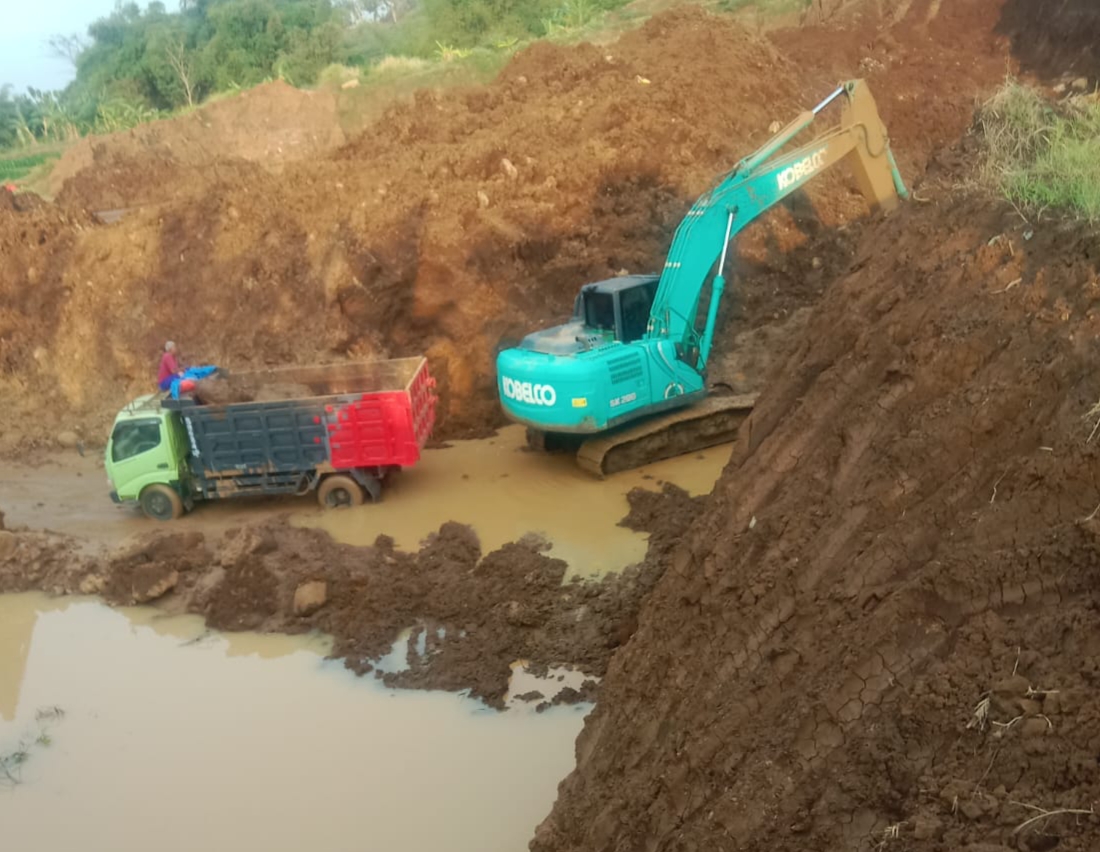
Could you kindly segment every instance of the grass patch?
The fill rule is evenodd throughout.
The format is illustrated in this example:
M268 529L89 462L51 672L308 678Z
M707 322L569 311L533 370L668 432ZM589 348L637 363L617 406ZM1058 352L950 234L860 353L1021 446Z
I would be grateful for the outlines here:
M24 179L34 171L47 163L60 157L60 151L46 151L30 154L20 152L0 157L0 182L17 181Z
M408 101L418 89L444 89L458 86L483 85L495 78L521 44L517 43L501 49L477 48L453 52L443 45L436 58L426 59L417 57L387 56L367 68L360 77L358 87L348 90L337 90L339 121L346 134L356 133L383 115L386 109L395 103Z
M804 12L812 6L812 0L719 0L717 5L720 10L727 12L737 12L751 9L766 15L781 15Z
M1094 223L1100 221L1100 104L1095 97L1075 97L1054 103L1035 90L1010 79L979 111L979 123L986 143L982 177L1023 210L1040 215L1047 208L1075 215Z

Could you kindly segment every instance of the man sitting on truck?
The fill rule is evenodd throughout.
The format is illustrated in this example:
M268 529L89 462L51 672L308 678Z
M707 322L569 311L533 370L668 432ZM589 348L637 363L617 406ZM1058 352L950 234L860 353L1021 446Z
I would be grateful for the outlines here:
M164 352L160 361L158 372L158 386L161 391L169 391L174 380L180 378L180 390L185 392L194 389L194 381L184 378L184 370L180 367L176 353L176 344L172 341L167 341L164 348Z

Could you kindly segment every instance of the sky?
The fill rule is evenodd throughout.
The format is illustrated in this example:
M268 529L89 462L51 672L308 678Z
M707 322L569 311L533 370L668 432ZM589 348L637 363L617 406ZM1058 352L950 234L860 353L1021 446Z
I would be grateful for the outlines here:
M16 93L23 93L28 86L43 89L56 89L64 87L73 77L74 71L68 61L52 57L46 40L56 34L85 36L88 25L97 19L110 13L115 5L115 0L22 0L22 2L5 2L0 29L0 85L11 84ZM166 5L170 10L176 5L168 1ZM141 0L140 6L146 5L145 0Z

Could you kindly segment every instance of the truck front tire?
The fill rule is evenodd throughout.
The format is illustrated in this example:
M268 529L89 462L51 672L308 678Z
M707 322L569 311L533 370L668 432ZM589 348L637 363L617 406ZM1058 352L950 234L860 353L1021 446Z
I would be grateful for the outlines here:
M363 488L351 477L343 475L332 475L323 480L317 492L318 501L322 508L333 508L363 505L365 498Z
M169 486L161 484L147 486L140 494L140 503L143 511L150 518L161 521L176 520L184 514L184 509L182 501L178 493Z

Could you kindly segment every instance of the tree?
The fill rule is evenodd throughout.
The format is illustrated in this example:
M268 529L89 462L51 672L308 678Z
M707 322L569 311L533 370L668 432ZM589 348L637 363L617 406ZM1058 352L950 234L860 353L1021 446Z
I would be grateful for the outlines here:
M191 57L186 49L182 37L169 43L165 49L165 53L168 63L176 74L184 90L188 107L193 107L195 103L194 94L194 65Z
M78 34L67 35L57 34L48 38L48 45L53 55L66 61L75 69L77 65L77 58L87 49L88 45Z

